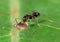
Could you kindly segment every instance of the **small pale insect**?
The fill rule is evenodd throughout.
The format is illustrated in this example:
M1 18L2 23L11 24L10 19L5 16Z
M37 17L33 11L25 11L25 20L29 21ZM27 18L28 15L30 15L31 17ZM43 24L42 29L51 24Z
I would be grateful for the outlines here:
M16 19L17 25L16 23L16 28L21 31L26 30L28 27L28 23L26 22L20 22L18 23ZM20 18L15 18L18 19Z
M28 24L24 23L21 23L21 22L16 25L16 26L18 30L23 31L21 30L26 30L28 28Z

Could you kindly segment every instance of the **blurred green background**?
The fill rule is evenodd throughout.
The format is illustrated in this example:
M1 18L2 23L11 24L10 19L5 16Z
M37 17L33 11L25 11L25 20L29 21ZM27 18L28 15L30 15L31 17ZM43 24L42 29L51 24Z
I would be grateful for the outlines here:
M21 17L25 15L26 14L31 14L33 10L34 11L37 11L41 13L41 14L40 18L39 16L39 21L41 21L41 23L40 25L42 26L38 26L37 24L32 26L29 26L31 27L27 30L20 33L20 41L23 42L60 42L60 2L59 4L60 0L22 0L20 1L21 3L21 15L20 13ZM52 22L48 22L48 20L50 19L54 21ZM41 25L42 24L44 24L46 25ZM45 16L41 16L43 15L45 15ZM50 18L48 19L46 18ZM43 20L44 22L42 22ZM46 21L44 21L44 20L45 20ZM49 26L46 26L47 25ZM55 29L55 27L56 27L56 28ZM22 39L21 40L21 38L22 38Z
M26 30L21 32L19 32L18 36L19 34L19 42L60 42L60 0L19 0L20 3L18 4L22 5L19 7L21 7L20 12L20 18L21 18L26 14L32 14L32 11L37 11L41 13L41 14L40 18L39 16L39 21L41 21L46 20L43 22L40 23L42 24L38 24L41 26L39 26L36 24L32 26L32 25L29 26L31 27ZM0 0L0 42L11 42L11 36L9 34L12 28L11 29L11 24L10 17L11 19L10 14L11 16L10 11L10 4L9 0ZM48 22L49 19L53 20L53 22ZM50 19L45 18L47 17ZM46 15L44 16L42 16L42 15ZM33 19L32 23L34 21ZM44 24L46 25L41 25L43 24ZM46 26L47 25L49 26Z
M11 29L11 25L10 22L11 24L10 19L10 9L9 0L0 0L0 42L11 42L11 37L8 35Z

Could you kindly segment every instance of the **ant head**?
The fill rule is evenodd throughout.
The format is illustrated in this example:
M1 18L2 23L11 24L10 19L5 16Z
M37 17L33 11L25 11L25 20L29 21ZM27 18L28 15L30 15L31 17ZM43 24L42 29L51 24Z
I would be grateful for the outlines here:
M38 12L33 12L33 16L40 16L40 13Z
M33 18L35 18L41 15L40 14L39 12L33 12L32 14Z

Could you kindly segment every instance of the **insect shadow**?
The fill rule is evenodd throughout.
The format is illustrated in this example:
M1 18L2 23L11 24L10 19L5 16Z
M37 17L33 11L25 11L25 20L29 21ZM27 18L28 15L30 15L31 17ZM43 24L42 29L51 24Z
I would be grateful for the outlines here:
M47 20L42 20L37 22L29 25L32 27L37 26L37 24L43 23Z
M38 21L38 23L42 23L47 21L45 20L40 20L42 21Z

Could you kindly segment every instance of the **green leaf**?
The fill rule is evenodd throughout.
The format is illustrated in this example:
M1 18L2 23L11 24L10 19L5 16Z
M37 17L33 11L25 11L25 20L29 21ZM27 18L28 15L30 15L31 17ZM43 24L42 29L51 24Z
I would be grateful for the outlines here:
M57 2L60 2L59 0L21 0L21 4L22 2L21 7L21 16L23 16L28 13L29 14L33 13L31 12L33 11L37 11L41 13L41 17L40 15L39 20L40 23L33 25L30 25L30 29L29 27L28 30L26 30L20 33L20 41L23 42L60 42L60 5L59 7L60 3ZM43 16L44 15L46 16ZM32 20L32 22L33 22L33 21ZM42 22L40 22L40 21L41 21Z
M10 18L10 14L9 11L10 13L9 5L9 1L5 0L0 0L0 42L11 42L11 38L9 34L10 34L11 28Z
M30 26L27 30L22 31L18 33L16 30L16 32L14 31L10 32L12 31L10 30L14 28L11 23L13 21L10 20L11 18L10 14L11 15L10 11L11 13L10 8L11 10L10 4L12 4L8 1L10 0L0 0L0 42L11 42L16 41L14 42L18 41L16 40L19 39L19 42L60 42L60 5L59 7L60 3L60 0L19 0L20 4L19 2L20 7L19 5L20 9L20 14L19 12L20 17L20 20L22 20L22 17L27 14L32 14L33 11L36 11L41 13L41 15L38 19L38 23L36 25L36 20L31 20L33 21L29 22ZM19 38L18 36L19 34ZM15 34L16 33L18 34Z

